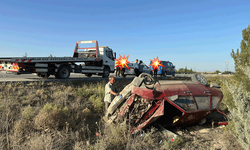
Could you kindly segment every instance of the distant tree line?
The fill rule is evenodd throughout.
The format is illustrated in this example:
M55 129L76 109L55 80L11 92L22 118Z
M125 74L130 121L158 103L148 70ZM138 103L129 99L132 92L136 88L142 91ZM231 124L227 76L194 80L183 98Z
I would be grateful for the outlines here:
M184 68L178 68L180 69L176 72L189 73L194 73L196 72L191 69L193 68L189 69L186 67Z
M213 73L217 74L221 73L222 74L232 74L234 72L228 71L226 71L222 72L218 70L217 70Z

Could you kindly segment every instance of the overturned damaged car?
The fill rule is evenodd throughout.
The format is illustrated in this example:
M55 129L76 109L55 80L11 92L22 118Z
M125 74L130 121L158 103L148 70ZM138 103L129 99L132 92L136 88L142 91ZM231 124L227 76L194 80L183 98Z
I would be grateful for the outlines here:
M191 81L177 81L163 80L155 82L151 75L144 73L139 76L140 77L135 77L133 81L124 88L121 93L122 97L116 96L110 105L106 113L106 118L107 116L109 122L117 123L121 123L125 122L132 127L131 132L134 133L142 129L144 129L156 122L162 127L166 128L170 128L178 126L186 126L198 123L203 120L209 115L216 111L223 97L223 94L220 90L218 84L212 84L208 86L206 79L202 75L198 74L194 74Z

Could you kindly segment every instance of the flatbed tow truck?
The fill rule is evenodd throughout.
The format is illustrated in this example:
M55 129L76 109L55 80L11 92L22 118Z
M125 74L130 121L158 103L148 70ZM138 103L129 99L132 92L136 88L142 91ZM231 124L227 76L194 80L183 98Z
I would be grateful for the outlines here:
M73 55L73 57L7 57L0 57L0 71L4 71L19 74L27 74L36 73L40 77L47 78L51 75L55 75L56 78L61 79L66 79L70 77L70 73L80 73L84 74L88 77L90 77L94 74L107 78L109 74L114 72L115 61L116 57L116 53L112 49L107 46L103 46L99 47L97 40L91 41L77 41L76 44ZM95 47L89 47L85 48L81 46L85 44L90 44L93 43Z

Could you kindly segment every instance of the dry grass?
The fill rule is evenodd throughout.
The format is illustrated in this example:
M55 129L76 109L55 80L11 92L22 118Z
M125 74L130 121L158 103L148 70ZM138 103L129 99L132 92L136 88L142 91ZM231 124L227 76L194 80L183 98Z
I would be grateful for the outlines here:
M87 83L86 84L80 83L76 85L71 84L67 85L60 83L46 83L42 82L26 84L21 82L17 83L0 84L0 149L36 149L40 150L45 149L73 149L77 150L94 149L128 149L132 150L149 149L186 149L195 148L190 144L186 144L195 141L188 138L181 139L181 138L173 142L165 139L163 135L154 128L152 128L146 133L141 132L136 135L131 135L128 131L130 127L123 125L107 125L103 119L104 111L104 102L103 104L105 82ZM131 81L126 79L117 81L117 88L119 92Z
M96 131L96 125L92 125L91 123L98 122L103 112L103 106L102 101L104 93L104 83L99 83L96 85L91 84L71 85L66 85L58 83L50 83L46 84L42 82L36 83L25 84L21 83L7 83L9 84L2 83L0 86L1 95L0 93L0 124L1 122L0 131L0 149L72 149L77 141L89 141L92 135L94 135Z

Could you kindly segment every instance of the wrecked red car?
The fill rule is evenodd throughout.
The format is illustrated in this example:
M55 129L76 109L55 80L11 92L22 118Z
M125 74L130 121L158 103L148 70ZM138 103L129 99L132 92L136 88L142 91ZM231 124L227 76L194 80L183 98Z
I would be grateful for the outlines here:
M220 87L216 84L212 84L208 87L206 79L202 75L196 74L192 76L192 81L177 81L163 80L155 82L151 75L143 73L139 77L135 77L133 81L123 89L122 93L121 91L122 99L118 96L113 100L108 109L106 113L109 122L120 123L124 122L124 121L132 126L131 132L137 131L141 129L144 129L153 123L157 121L160 125L166 128L169 128L177 126L186 126L198 123L212 113L216 111L223 97L223 93L219 89Z

